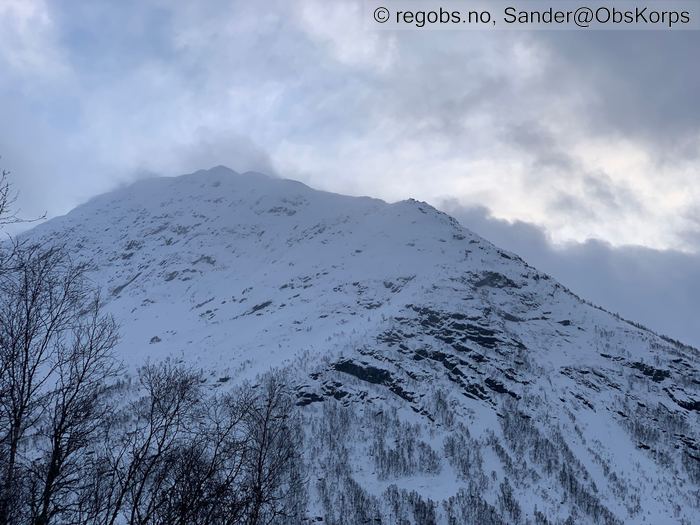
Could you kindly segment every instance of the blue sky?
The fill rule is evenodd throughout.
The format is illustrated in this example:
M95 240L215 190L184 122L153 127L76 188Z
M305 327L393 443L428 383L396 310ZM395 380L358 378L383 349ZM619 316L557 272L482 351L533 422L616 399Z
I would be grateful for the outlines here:
M149 174L176 174L224 163L234 169L272 172L325 190L397 200L413 196L454 212L463 222L550 272L583 295L660 330L700 345L700 333L693 323L700 306L697 296L700 238L700 69L693 67L700 44L700 32L554 32L371 31L364 28L359 0L134 1L4 0L0 4L0 163L12 171L24 213L58 215L97 194Z

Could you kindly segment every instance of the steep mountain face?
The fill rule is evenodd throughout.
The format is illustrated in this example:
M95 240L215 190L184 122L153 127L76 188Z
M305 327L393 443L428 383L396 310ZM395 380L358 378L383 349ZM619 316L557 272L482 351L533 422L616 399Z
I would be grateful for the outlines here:
M274 367L285 367L304 419L309 489L308 520L321 523L650 523L700 523L700 353L620 319L579 299L552 279L460 226L455 220L425 204L411 200L392 204L368 198L353 198L315 191L299 183L255 174L238 174L221 167L180 177L147 180L100 197L29 232L31 238L66 244L77 256L94 262L93 280L103 287L110 309L121 323L120 355L132 369L148 360L176 356L204 368L219 388Z

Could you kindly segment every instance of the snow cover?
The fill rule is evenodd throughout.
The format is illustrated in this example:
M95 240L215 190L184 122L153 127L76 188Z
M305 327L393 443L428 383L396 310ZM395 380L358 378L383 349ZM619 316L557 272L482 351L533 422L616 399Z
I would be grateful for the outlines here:
M108 307L121 323L120 355L132 371L146 361L175 356L202 367L219 386L253 377L271 367L286 367L307 425L310 518L332 523L355 523L382 518L384 523L560 523L700 523L700 353L591 306L513 254L502 251L427 204L412 200L395 203L319 192L297 182L219 167L179 177L145 180L94 199L65 216L41 224L27 235L35 239L66 244L77 257L94 263L92 277L108 297Z

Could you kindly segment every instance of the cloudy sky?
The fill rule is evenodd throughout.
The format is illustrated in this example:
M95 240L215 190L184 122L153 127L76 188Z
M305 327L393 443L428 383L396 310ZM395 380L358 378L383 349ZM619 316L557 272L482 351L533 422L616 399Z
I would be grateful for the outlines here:
M179 174L222 163L238 171L257 170L297 179L314 187L349 194L371 195L393 201L413 196L449 211L477 232L518 253L582 295L670 335L700 345L700 235L700 68L696 67L700 32L606 32L372 31L364 26L360 0L177 0L81 1L77 0L0 0L0 165L12 171L24 214L61 214L94 195L149 174Z

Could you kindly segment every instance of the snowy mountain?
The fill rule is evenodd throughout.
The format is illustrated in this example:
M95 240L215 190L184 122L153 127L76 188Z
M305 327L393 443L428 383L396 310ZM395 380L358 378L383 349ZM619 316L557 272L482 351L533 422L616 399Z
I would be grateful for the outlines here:
M92 277L108 297L108 307L122 324L119 354L133 370L147 360L174 356L202 367L220 388L276 367L287 369L304 422L309 488L308 519L320 523L507 523L646 523L651 524L700 523L700 351L661 337L587 303L510 252L500 250L425 203L412 200L394 203L322 193L299 183L220 167L180 177L150 179L99 197L30 231L32 239L66 244L76 257L94 263Z

